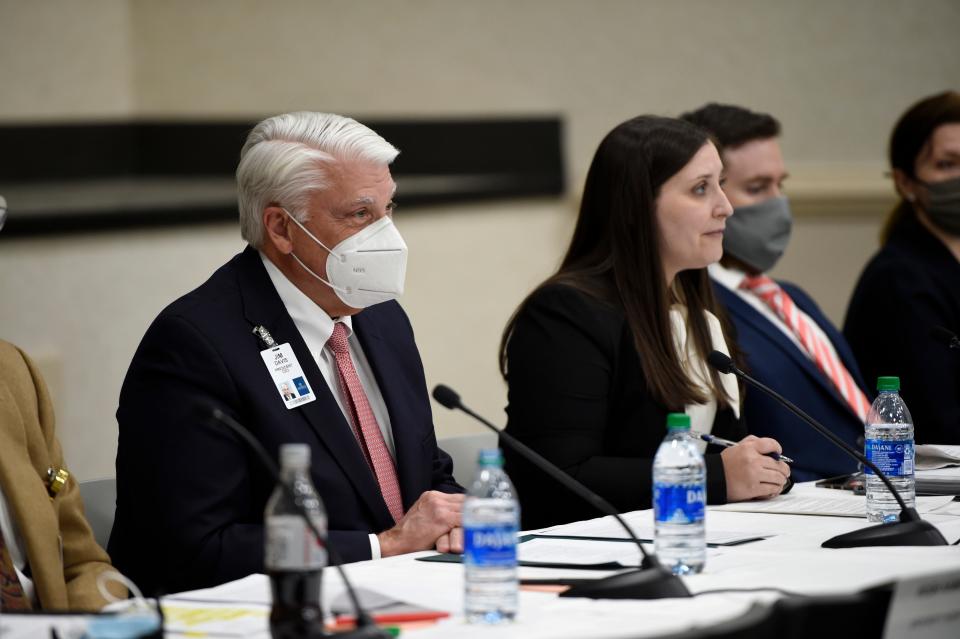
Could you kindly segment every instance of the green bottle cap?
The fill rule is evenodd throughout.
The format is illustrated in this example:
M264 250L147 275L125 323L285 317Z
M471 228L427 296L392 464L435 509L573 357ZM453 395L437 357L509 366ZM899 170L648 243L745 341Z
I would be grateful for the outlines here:
M667 426L668 430L689 430L691 426L690 418L689 415L682 413L670 413L667 417Z
M899 391L900 387L900 381L898 376L880 376L877 381L877 391Z
M503 458L501 450L497 448L490 449L480 449L478 457L478 466L488 466L503 467Z

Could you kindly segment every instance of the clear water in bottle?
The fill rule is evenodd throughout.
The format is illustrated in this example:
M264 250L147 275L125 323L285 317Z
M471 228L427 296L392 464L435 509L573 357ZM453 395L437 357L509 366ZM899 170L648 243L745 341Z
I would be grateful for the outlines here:
M698 573L704 569L706 554L705 527L706 477L705 461L690 433L690 419L686 414L673 413L667 417L668 434L660 446L655 457L653 466L655 533L655 551L661 563L675 574L682 575Z
M271 581L272 607L269 622L272 639L300 639L326 636L320 603L323 568L327 565L327 553L317 540L286 492L278 485L268 501L265 511L265 569ZM286 444L280 447L281 479L288 484L321 534L326 534L327 522L324 506L313 485L310 474L310 448L304 444Z
M915 506L914 445L914 432L912 418L908 409L899 394L899 377L879 377L877 385L878 395L872 405L867 417L865 429L865 456L886 474L909 508ZM869 467L865 467L866 487L866 511L868 520L872 522L888 522L897 520L901 509L896 500L879 477Z
M520 509L513 486L502 468L503 458L499 449L480 450L477 474L467 493L463 509L465 590L465 616L468 622L493 624L511 621L516 617L518 603L517 547Z

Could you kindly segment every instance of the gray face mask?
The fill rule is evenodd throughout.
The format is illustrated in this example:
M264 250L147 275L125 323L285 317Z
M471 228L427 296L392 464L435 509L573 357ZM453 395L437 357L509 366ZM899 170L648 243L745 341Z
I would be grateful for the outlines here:
M939 228L953 235L960 235L960 177L932 183L923 183L927 191L927 199L925 210L933 223Z
M787 197L774 197L758 204L735 208L733 214L727 219L723 240L723 248L725 252L761 272L765 272L773 268L784 252L789 241L792 225L792 215Z

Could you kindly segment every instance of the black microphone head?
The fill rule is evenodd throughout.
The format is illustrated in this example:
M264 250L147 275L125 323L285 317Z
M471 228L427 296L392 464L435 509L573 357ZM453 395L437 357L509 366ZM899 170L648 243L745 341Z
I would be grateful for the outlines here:
M437 384L433 390L432 397L443 406L449 409L455 409L461 406L461 402L459 394L451 388L443 384Z
M731 358L720 351L714 350L708 355L707 360L708 364L720 372L726 374L733 373L736 369L736 368Z
M949 330L941 326L935 326L930 332L930 336L937 341L947 346L952 346L958 338L956 334Z

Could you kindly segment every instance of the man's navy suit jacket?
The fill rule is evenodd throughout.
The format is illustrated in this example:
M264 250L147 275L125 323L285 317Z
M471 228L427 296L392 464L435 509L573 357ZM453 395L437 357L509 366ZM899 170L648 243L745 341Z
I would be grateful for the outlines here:
M736 332L735 340L745 358L746 371L791 401L850 445L862 450L858 438L863 437L864 425L827 378L807 355L802 351L777 327L735 293L721 284L714 282L715 292L728 311ZM750 433L757 436L775 438L782 446L785 454L796 461L792 466L792 478L796 481L806 481L853 472L858 468L855 461L785 408L758 390L747 387L740 417ZM860 388L865 387L855 360L847 342L823 314L813 300L799 287L783 282L778 282L797 306L815 322L831 341L838 355Z
M117 513L108 548L115 565L147 592L170 592L211 586L264 570L263 512L275 484L252 450L223 426L210 421L211 410L216 406L248 427L275 460L281 443L306 442L312 450L312 477L328 513L330 543L346 562L370 559L369 535L391 528L394 524L375 479L342 412L270 280L258 253L249 247L217 271L205 284L168 306L150 326L133 359L122 388L118 407ZM408 318L396 302L383 302L354 315L352 327L371 366L389 412L395 444L398 475L405 511L426 491L463 492L452 476L452 460L437 447L423 368ZM278 344L289 343L318 399L288 411L261 357L262 345L251 330L259 324L267 328Z

